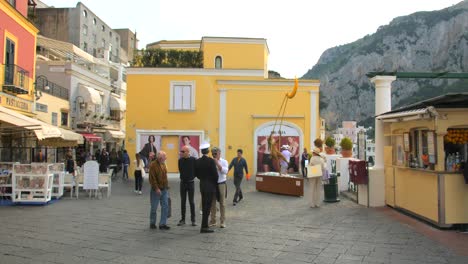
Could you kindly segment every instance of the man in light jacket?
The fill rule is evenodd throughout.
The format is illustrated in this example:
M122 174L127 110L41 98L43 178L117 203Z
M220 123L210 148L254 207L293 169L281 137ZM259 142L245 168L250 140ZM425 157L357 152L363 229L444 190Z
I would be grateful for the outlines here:
M216 202L218 199L220 207L220 228L226 228L225 219L225 200L227 193L227 187L226 183L228 168L228 163L226 159L221 158L221 151L218 147L213 147L211 151L212 152L212 156L215 161L217 169L218 175L218 187L217 185L218 190L217 194L213 199L211 207L211 217L210 226L216 226Z

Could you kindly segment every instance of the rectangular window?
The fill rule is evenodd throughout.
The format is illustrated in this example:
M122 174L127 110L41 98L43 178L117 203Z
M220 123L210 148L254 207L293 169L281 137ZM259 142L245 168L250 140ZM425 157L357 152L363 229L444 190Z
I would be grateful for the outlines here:
M121 119L121 113L123 113L119 110L110 110L110 116L111 120L118 121L122 120Z
M15 42L7 38L6 39L5 62L5 81L4 79L5 84L14 84L15 78Z
M195 111L195 87L194 82L171 82L171 95L170 110L177 111Z
M51 124L57 126L58 124L58 114L54 112L53 111L52 116Z
M87 48L88 48L87 42L84 42L83 45L83 50L87 52Z
M37 103L36 101L36 111L47 113L48 111L48 106L43 104Z
M68 112L61 112L61 126L68 126Z
M83 34L84 36L88 35L88 26L87 25L83 25Z

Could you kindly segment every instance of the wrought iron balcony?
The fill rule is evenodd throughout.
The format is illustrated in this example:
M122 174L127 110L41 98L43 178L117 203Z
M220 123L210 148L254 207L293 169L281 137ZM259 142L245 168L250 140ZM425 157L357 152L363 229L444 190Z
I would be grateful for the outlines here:
M11 64L4 64L2 68L3 68L4 77L2 87L3 92L7 92L17 94L29 94L29 72L22 68L17 65Z

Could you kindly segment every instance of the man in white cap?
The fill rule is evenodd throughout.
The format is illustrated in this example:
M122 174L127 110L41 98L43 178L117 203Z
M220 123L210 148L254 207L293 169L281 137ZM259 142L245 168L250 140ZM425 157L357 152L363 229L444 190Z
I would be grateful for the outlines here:
M215 230L209 229L208 222L211 206L212 201L216 194L217 188L218 176L217 167L215 162L212 158L208 157L210 143L203 143L200 147L203 156L197 159L195 169L195 175L200 181L200 190L202 198L202 214L201 233L211 233Z

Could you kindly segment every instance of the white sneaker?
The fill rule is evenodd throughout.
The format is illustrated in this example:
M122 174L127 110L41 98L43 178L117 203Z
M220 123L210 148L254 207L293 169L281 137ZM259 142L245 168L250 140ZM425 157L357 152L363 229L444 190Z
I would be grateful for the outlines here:
M134 193L138 193L138 191L136 190L134 190Z
M141 195L142 195L142 191L139 191L138 194Z

